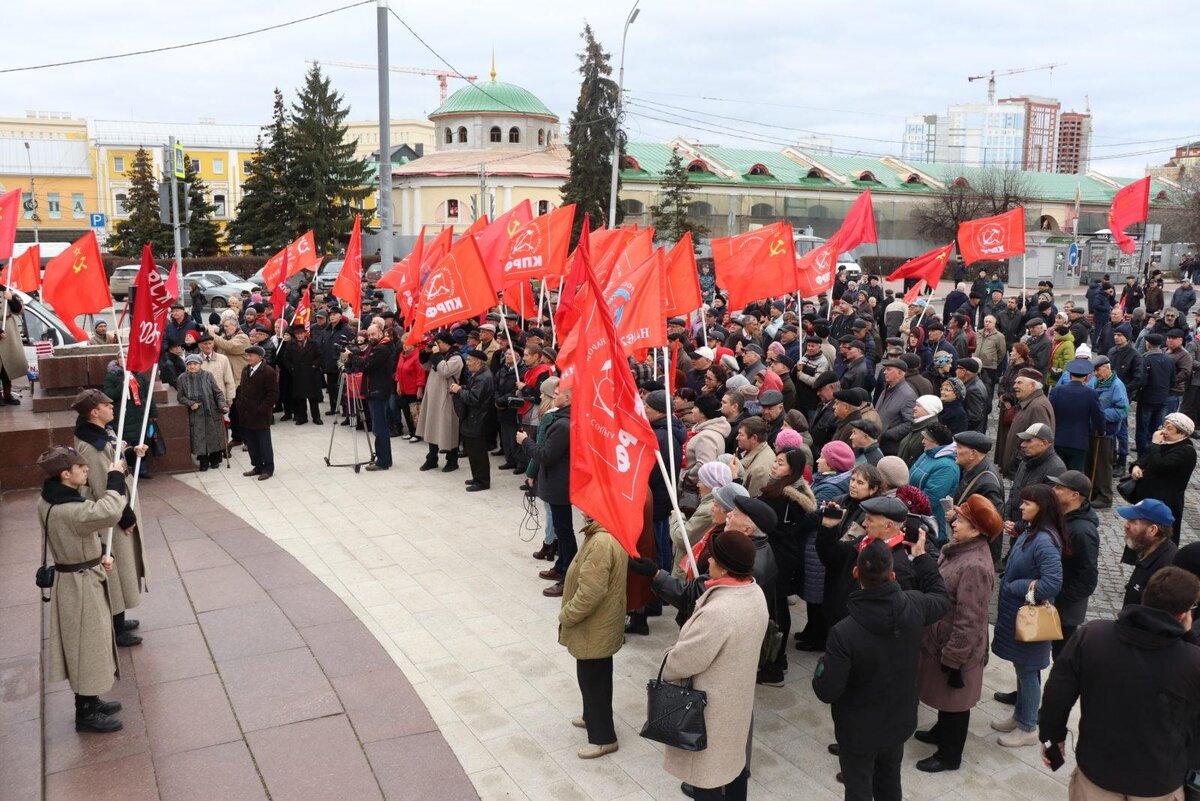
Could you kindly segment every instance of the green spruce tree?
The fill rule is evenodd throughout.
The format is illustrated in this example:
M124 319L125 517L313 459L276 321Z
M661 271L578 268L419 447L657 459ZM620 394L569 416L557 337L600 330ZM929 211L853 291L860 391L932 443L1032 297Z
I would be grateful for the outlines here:
M289 116L282 92L275 88L271 123L263 128L266 140L260 135L251 163L250 173L243 185L243 195L238 205L235 218L227 230L229 243L248 247L256 254L272 254L284 247L300 233L296 196L289 182L293 174L293 152Z
M656 237L662 241L677 242L688 232L692 233L693 244L698 245L700 239L709 233L708 228L689 217L689 206L691 199L689 175L678 152L674 152L663 174L661 185L662 192L660 204L651 206L651 224L656 230Z
M309 71L292 111L291 139L293 154L288 184L297 203L297 228L302 231L312 228L317 249L326 252L335 251L348 241L355 214L365 214L363 202L373 191L368 160L355 158L355 143L347 140L345 120L350 110L342 95L332 90L330 81L315 63Z
M618 86L612 79L611 57L596 40L590 25L586 25L580 37L584 40L584 49L579 53L581 81L579 98L569 123L567 146L570 154L569 177L561 189L564 204L576 204L575 218L571 241L573 247L578 237L585 213L590 216L592 230L608 222L614 135L620 136L622 157L624 150L624 134L615 132L615 121L619 102ZM618 202L615 223L620 223L624 214Z
M191 158L185 158L185 176L178 188L180 196L179 205L180 217L184 217L185 206L190 212L190 219L186 221L189 234L189 244L186 250L187 256L214 256L219 253L221 245L219 227L213 219L215 207L209 199L207 185L194 169ZM187 193L188 201L184 204L185 185Z
M130 183L126 203L128 217L117 223L108 244L111 253L130 258L140 258L144 244L150 244L158 258L173 253L173 238L171 228L160 221L158 186L150 153L143 148L139 148L130 167L125 174Z

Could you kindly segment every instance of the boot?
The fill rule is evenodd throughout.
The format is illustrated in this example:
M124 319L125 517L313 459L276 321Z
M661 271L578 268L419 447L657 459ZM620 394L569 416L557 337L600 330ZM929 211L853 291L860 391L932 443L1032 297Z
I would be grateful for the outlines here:
M625 634L649 635L649 630L647 621L647 617L644 612L631 612L628 616L628 622L625 627Z
M20 405L20 400L15 397L10 386L3 392L3 399L2 401L3 405Z
M95 696L75 696L75 727L76 731L89 731L99 733L109 733L119 731L123 728L121 721L101 711L102 702Z
M539 550L535 551L532 555L534 559L541 560L551 558L551 548L552 544L543 543Z
M448 454L446 463L441 472L452 472L459 469L458 457L456 452Z

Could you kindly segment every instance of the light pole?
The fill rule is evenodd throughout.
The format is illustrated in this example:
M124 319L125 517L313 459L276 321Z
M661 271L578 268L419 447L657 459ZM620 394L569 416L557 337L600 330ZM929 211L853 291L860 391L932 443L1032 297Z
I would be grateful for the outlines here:
M620 167L620 124L623 106L623 81L625 45L629 28L636 19L640 11L637 4L641 0L636 0L627 18L623 32L620 59L617 103L614 117L612 166L608 218L608 226L611 230L616 227L616 210L618 179L618 175Z
M377 205L377 214L379 221L379 250L381 270L384 275L391 270L393 261L392 171L390 133L390 102L388 32L388 15L389 9L387 0L377 0L377 44L379 127L379 199Z
M39 244L39 231L38 226L40 219L37 213L37 202L36 198L34 173L32 165L30 145L27 140L23 143L27 153L27 162L29 167L30 189L31 216L34 228L35 244Z

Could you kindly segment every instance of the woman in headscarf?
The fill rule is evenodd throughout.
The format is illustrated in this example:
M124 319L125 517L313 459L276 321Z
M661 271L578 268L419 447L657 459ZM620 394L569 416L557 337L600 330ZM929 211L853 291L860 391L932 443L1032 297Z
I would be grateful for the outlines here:
M928 371L931 365L933 356L932 350L925 342L925 332L923 328L918 326L913 329L908 333L906 342L908 351L914 353L920 357L921 361L919 372L924 373Z
M947 426L952 434L958 434L968 429L968 421L963 402L966 393L965 386L961 380L953 376L945 377L940 386L940 397L943 407L938 416L941 423Z
M226 398L210 372L201 369L202 357L193 353L185 358L185 372L179 376L176 385L178 403L188 409L189 435L192 454L198 458L200 471L219 467L226 447L224 417L228 410Z

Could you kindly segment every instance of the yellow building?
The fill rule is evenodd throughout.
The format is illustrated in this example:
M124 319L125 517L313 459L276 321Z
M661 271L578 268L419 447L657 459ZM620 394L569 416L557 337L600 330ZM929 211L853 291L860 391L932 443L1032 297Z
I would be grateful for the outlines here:
M414 147L419 144L429 151L434 147L434 125L428 121L407 119L392 121L390 131L390 145L394 148L406 144ZM361 159L371 158L379 149L379 124L377 120L347 122L347 140L353 140L356 144L355 157Z

